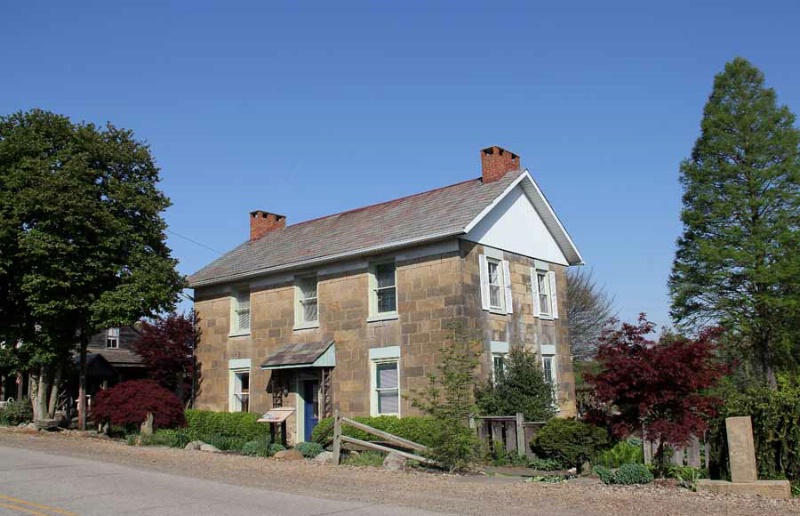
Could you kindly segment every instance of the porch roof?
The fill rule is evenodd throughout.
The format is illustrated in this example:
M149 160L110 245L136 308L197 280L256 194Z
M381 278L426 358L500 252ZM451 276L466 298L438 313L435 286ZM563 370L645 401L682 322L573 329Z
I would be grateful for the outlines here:
M267 359L260 367L265 370L309 367L335 367L335 345L333 340L304 343L291 343L283 345L270 355Z

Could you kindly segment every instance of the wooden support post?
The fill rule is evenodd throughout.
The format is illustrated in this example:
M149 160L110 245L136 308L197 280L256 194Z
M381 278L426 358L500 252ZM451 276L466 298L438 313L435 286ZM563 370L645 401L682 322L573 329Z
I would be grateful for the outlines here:
M516 426L517 454L521 457L525 457L527 449L527 444L525 440L524 419L524 415L521 413L516 413Z
M333 448L333 465L340 465L341 451L342 423L341 418L341 414L338 408L334 412L334 425Z

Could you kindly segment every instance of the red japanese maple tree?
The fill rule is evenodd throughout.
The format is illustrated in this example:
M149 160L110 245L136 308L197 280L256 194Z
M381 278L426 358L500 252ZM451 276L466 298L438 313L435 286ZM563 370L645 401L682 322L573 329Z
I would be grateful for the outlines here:
M657 459L663 469L664 445L686 446L693 435L700 436L707 430L709 419L715 416L720 400L706 393L728 372L728 367L717 358L716 342L723 332L718 328L707 329L693 339L672 335L663 335L658 341L647 339L655 330L655 325L647 320L645 314L641 314L637 324L624 323L618 328L605 330L601 338L597 356L602 372L587 375L587 382L593 386L596 399L605 410L591 412L586 417L597 423L607 424L616 436L621 438L640 430L645 438L659 443Z
M194 363L193 352L198 340L196 329L196 318L193 311L186 314L177 314L173 313L157 320L153 323L144 323L140 331L141 335L132 345L136 353L140 355L148 368L150 377L163 387L174 392L186 403L191 393Z

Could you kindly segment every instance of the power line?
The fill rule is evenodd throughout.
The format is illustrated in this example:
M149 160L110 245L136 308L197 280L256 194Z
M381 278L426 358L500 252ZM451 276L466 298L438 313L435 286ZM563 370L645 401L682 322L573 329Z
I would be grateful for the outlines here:
M225 254L224 253L213 248L190 238L179 234L169 229L166 229L167 232L178 237L188 241L194 244L221 255Z

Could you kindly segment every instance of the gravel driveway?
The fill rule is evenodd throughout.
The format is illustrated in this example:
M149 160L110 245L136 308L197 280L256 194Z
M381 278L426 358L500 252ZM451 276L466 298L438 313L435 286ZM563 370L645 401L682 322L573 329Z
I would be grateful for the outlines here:
M133 447L119 442L89 437L76 432L47 434L11 429L0 429L0 446L20 447L49 453L122 464L137 468L305 495L337 500L380 503L461 514L480 514L639 515L775 515L800 514L800 500L783 501L754 498L701 495L672 487L644 486L607 486L585 479L557 484L525 482L515 478L477 476L456 476L424 472L386 472L379 468L319 465L304 461L294 462L155 447Z

